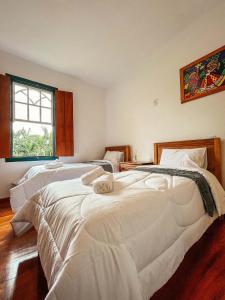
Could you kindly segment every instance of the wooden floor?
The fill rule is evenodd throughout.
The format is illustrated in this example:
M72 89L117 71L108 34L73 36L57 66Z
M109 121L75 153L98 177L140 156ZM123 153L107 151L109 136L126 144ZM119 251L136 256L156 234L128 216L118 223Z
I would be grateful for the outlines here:
M162 300L166 299L173 300L225 300L225 220L216 220L210 227L199 241L189 250L180 266L173 276L150 300Z
M38 258L36 244L36 233L34 229L32 229L23 236L18 238L13 235L12 229L10 223L12 216L12 212L9 205L9 199L4 200L0 200L0 300L40 300L44 299L47 292L47 288L46 283Z
M184 260L174 275L163 288L160 289L150 300L225 300L225 221L216 221L203 236L198 243L195 244L187 254ZM10 222L12 215L8 200L0 201L0 300L40 300L44 299L47 292L47 285L38 259L36 245L36 233L33 229L21 237L14 237L11 227ZM71 299L61 299L65 300Z

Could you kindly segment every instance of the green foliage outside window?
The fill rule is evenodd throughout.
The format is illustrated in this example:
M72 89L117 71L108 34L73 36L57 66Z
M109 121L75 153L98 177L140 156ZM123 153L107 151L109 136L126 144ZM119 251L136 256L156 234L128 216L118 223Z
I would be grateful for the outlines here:
M43 135L40 135L30 134L30 130L31 129L27 130L23 128L15 132L13 132L13 156L16 157L42 156L51 156L53 155L53 151L52 142L53 141L52 132L48 132L47 128L43 126L42 128L43 132Z

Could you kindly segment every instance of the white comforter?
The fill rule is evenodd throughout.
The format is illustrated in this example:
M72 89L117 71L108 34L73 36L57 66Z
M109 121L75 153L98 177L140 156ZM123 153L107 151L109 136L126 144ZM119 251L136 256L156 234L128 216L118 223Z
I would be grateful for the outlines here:
M89 299L96 300L139 300L148 299L170 278L177 268L188 250L201 236L216 217L212 218L205 213L201 197L198 188L194 182L187 178L156 174L151 174L134 170L114 175L114 193L102 195L93 194L92 187L82 185L79 179L50 184L41 191L15 215L13 222L28 221L33 223L38 232L38 248L42 265L49 285L49 292L46 299L51 300L85 300ZM225 192L212 174L202 170L209 183L216 202L218 214L223 214L225 210Z
M22 177L18 183L18 185L10 190L10 202L13 212L17 212L38 190L42 188L48 184L53 182L72 179L77 178L89 171L97 167L91 164L77 163L73 164L65 164L61 167L54 169L46 169L44 165L35 166L29 169L27 173Z

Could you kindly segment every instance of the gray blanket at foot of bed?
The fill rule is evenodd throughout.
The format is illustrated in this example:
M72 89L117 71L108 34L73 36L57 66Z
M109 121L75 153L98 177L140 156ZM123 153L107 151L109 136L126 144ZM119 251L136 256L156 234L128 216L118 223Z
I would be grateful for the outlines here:
M84 163L96 165L99 166L101 166L105 171L113 173L113 168L111 164L109 162L105 161L97 160L93 160L95 161L88 161Z
M197 185L199 189L203 202L205 209L208 214L208 215L212 217L216 209L214 199L209 185L207 181L203 175L196 171L191 171L178 169L164 168L151 168L137 167L135 170L152 173L163 174L167 174L172 176L176 176L185 177L190 179L194 181Z

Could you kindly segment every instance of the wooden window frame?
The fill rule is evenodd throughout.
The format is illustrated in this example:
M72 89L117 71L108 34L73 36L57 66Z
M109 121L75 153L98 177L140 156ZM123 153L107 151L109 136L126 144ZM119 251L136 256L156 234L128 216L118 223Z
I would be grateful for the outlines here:
M57 158L56 154L55 156L56 150L56 142L55 123L56 125L55 118L55 93L57 90L57 88L37 82L33 81L20 77L9 74L5 74L10 78L10 158L6 158L5 161L8 162L29 161L53 160ZM52 126L53 146L53 155L51 156L38 156L14 157L13 154L13 130L14 112L13 91L13 83L17 83L29 86L30 87L36 88L52 92L53 96L52 103ZM35 122L38 123L42 123L40 122Z

